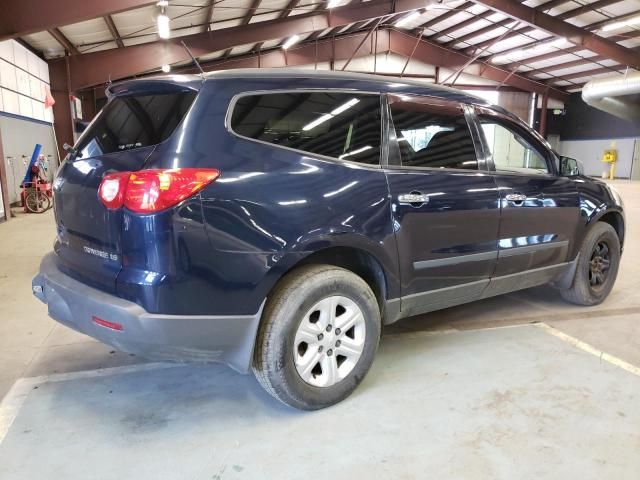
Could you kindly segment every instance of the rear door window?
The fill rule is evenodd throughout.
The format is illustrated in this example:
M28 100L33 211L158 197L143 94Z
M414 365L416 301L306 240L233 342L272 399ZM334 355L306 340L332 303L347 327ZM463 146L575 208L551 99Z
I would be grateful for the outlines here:
M389 104L392 121L403 167L418 167L478 170L478 165L474 143L461 104L444 100L421 97L389 95Z
M380 116L380 96L375 94L367 94L332 92L289 92L249 95L239 98L235 104L231 118L231 127L234 132L241 136L281 146L337 159L373 165L380 164L381 121Z
M93 123L82 136L77 148L80 153L81 158L86 158L158 144L168 138L186 114L196 95L196 92L180 92L176 93L117 97L107 104Z

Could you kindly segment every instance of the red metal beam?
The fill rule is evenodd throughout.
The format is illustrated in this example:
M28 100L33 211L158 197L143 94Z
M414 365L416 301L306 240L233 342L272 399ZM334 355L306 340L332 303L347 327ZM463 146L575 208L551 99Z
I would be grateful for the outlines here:
M444 21L456 15L473 6L475 4L471 1L464 3L456 8L442 14L418 26L417 29L421 30L424 29L428 29L435 25Z
M548 92L545 92L542 97L541 114L540 121L539 132L542 137L545 137L546 133L547 115L548 101L549 97Z
M25 35L104 16L110 14L155 4L157 0L116 0L100 1L78 0L9 0L2 2L0 18L0 41Z
M511 69L521 64L530 64L551 59L556 57L574 53L584 50L582 47L569 47L532 57L526 58L519 62L514 62L503 66L503 68ZM640 31L634 31L624 35L616 35L608 37L609 41L619 42L633 38L637 38L640 37ZM530 48L538 42L525 45L514 49L510 49L507 51ZM587 57L590 58L606 58L601 56L595 57ZM638 51L637 47L632 50Z
M114 80L127 77L156 69L163 64L172 64L190 59L179 42L184 41L196 57L235 46L286 37L296 34L321 30L332 27L343 26L370 18L378 18L402 11L413 10L424 6L424 0L372 0L371 2L335 8L330 11L321 11L251 24L189 35L165 41L161 41L73 56L69 60L72 91L107 82L109 77ZM62 60L50 61L52 65Z
M206 9L205 16L205 23L203 26L203 32L206 32L210 30L211 22L214 9L216 1L214 0L209 0L209 3Z
M112 18L111 15L104 16L104 20L113 38L116 42L118 48L123 48L124 46L122 39Z
M601 67L600 62L607 60L605 57L599 56L593 56L591 57L581 58L576 60L562 63L558 63L547 67L530 70L523 72L528 76L539 74L543 74L559 70L571 68L578 66L586 65L592 63ZM636 47L632 49L640 54L640 47ZM623 68L618 64L616 65L610 66L610 68ZM524 61L529 62L529 58Z
M247 12L241 21L240 25L243 26L249 24L256 11L259 7L262 0L253 0L253 1ZM228 48L223 54L224 59L231 54L232 48ZM252 50L256 49L260 50L261 44L258 44L253 46Z
M361 43L366 32L335 37L298 45L291 48L285 55L282 49L274 49L259 55L254 53L226 60L216 60L203 65L204 71L210 71L243 68L278 68L286 66L299 66L321 62L344 61L352 55L356 47L361 46L355 52L354 59L377 53L383 54L391 52L408 57L415 47L414 57L424 62L442 62L444 67L451 69L464 65L470 58L465 55L416 38L406 33L386 30L378 30L377 45L372 45L368 42ZM532 91L532 86L542 93L548 89L552 97L565 101L569 98L567 93L541 83L529 80L497 68L487 66L481 76L506 84L505 91ZM466 85L457 85L458 89L483 90L492 89L494 86ZM422 75L404 74L403 77L418 78L433 78L433 75ZM189 67L179 73L198 73L194 67ZM396 72L377 75L399 76Z
M599 0L589 4L577 7L553 17L560 20L564 20L578 16L586 12L601 8L621 1L623 0ZM518 29L505 37L505 40L516 37L519 35L526 35L536 30L536 28L526 27ZM553 0L552 1L538 6L535 9L539 11L551 10L560 4L568 2L563 0L558 2ZM492 40L490 39L474 46L474 48L481 48ZM510 18L509 21L513 21Z
M463 43L470 39L492 31L499 27L506 26L514 22L511 18L507 18L469 33L453 39L443 44L446 46L453 46L459 43ZM554 8L568 2L569 0L550 0L536 7L539 10L545 10ZM474 21L490 16L496 12L490 9L488 11L484 12L475 18ZM451 28L458 29L458 26L465 22L463 22ZM478 44L477 48L483 48L484 45ZM475 45L469 48L476 48L476 46ZM508 36L504 38L510 38L509 34ZM436 36L431 38L437 38Z
M562 90L551 88L545 84L502 69L492 65L487 64L482 67L481 76L499 83L503 82L507 85L527 91L543 94L548 89L551 97L564 101L568 101L568 94ZM452 69L459 68L469 61L470 57L460 52L448 49L436 44L422 40L415 51L413 57L425 63ZM390 34L390 51L408 57L411 53L415 44L415 36L392 30Z
M57 28L48 29L48 33L55 38L56 41L65 49L68 54L75 55L79 55L80 53L76 46L72 44L62 32Z
M286 51L279 49L273 49L259 55L255 53L223 61L214 61L206 64L202 67L207 71L243 68L275 68L307 65L319 62L344 61L350 57L357 58L373 54L374 52L383 53L389 53L389 33L386 29L378 32L377 45L361 41L367 36L366 32L297 45Z
M634 68L640 68L640 55L627 48L554 17L540 12L521 3L508 0L473 0L477 3L484 5L510 17L524 22L532 26L546 31L556 36L564 37L576 46L581 46L598 54Z
M53 108L54 120L54 128L57 144L60 162L65 158L66 154L63 148L64 143L73 144L73 123L70 100L70 92L68 83L67 60L72 57L66 57L66 59L50 66L51 93L55 100Z
M626 67L622 65L616 65L618 66L605 67L589 70L585 70L583 71L556 77L548 81L550 83L556 83L562 81L566 81L570 82L575 79L590 77L595 75L599 75L608 73L610 74L614 74L621 71L625 69Z

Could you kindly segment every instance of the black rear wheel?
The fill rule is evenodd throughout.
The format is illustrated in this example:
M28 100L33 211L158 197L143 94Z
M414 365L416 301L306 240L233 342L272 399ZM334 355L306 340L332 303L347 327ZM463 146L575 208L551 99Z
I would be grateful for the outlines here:
M574 279L570 288L560 291L563 298L573 303L586 306L599 304L608 296L616 280L620 258L620 243L616 230L610 225L603 222L597 222L587 234L581 246L579 259Z

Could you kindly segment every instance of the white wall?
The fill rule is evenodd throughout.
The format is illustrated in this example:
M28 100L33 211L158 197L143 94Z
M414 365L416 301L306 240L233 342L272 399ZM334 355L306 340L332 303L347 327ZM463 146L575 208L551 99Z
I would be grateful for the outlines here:
M618 159L616 163L615 176L619 178L629 178L631 173L631 167L633 159L635 140L640 141L640 136L638 139L632 138L589 140L566 140L560 142L560 154L581 160L585 167L585 173L590 176L601 176L603 172L609 170L609 164L606 164L601 161L604 151L613 148L617 148ZM615 143L615 147L611 145L613 140Z
M53 166L57 165L57 154L52 126L46 124L53 121L52 109L44 109L45 89L50 86L48 64L43 60L14 40L0 42L0 128L2 132L3 149L5 158L0 158L5 163L9 200L13 203L19 201L20 183L25 174L27 165L36 143L40 143L43 147L42 153L49 158Z
M0 42L0 112L5 112L43 121L52 122L52 113L51 109L44 110L45 86L49 86L49 70L46 62L14 40Z

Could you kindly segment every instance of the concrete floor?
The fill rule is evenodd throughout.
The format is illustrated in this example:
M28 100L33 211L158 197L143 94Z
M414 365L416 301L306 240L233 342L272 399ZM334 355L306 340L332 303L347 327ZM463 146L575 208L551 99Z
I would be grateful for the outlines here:
M565 304L553 289L542 287L404 320L386 330L374 368L353 397L329 410L308 414L287 410L262 392L252 377L239 375L222 366L183 366L145 365L142 359L125 355L56 324L46 316L46 308L31 296L30 283L42 255L50 250L54 236L52 215L22 215L0 226L0 398L9 392L0 405L0 479L59 478L121 478L294 478L330 475L334 478L418 478L428 471L431 477L498 478L558 478L579 476L587 478L636 478L640 467L640 367L640 209L640 182L615 182L626 203L628 233L622 265L614 291L603 305L587 309ZM532 322L544 322L554 329L544 329ZM113 371L94 371L113 366Z

